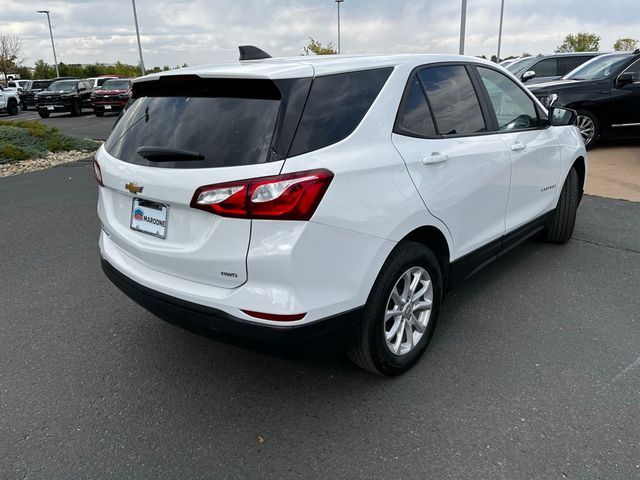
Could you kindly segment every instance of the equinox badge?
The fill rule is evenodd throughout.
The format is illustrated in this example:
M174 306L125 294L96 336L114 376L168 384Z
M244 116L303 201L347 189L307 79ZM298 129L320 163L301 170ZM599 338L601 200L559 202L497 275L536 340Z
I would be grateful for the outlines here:
M138 185L134 182L130 182L126 184L125 185L125 189L134 194L137 194L142 192L143 190L143 186Z

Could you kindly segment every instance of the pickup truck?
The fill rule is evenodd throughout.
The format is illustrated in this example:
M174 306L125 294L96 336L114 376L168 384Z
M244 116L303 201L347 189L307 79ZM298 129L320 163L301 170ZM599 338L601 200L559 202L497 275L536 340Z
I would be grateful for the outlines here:
M0 87L0 111L6 111L10 115L18 115L19 96L16 89L7 89L1 86Z

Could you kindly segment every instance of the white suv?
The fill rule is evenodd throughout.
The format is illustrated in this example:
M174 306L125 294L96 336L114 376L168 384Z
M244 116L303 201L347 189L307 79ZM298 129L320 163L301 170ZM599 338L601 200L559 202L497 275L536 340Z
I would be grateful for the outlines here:
M133 80L133 101L98 152L94 166L100 188L98 211L102 226L100 241L103 269L111 280L136 302L163 319L226 339L302 350L336 343L348 348L350 358L365 369L388 376L404 372L420 358L432 336L446 291L527 237L542 231L550 242L565 243L571 236L587 170L586 153L572 110L546 109L512 76L496 64L470 57L446 55L396 55L388 56L267 58L160 73Z

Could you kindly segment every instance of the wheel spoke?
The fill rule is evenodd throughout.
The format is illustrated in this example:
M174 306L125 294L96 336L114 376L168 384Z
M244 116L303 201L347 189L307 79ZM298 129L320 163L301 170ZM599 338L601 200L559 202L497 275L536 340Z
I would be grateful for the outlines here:
M411 291L410 287L411 283L411 275L409 271L406 271L403 277L403 283L404 283L401 297L403 301L405 303L409 300Z
M432 303L433 303L430 299L426 299L421 301L414 304L413 307L413 312L427 310L431 309Z
M397 308L398 307L403 307L406 302L402 299L401 295L398 291L398 287L396 285L393 290L391 294L391 300L393 300Z
M402 318L398 318L396 319L395 319L393 324L391 328L387 333L385 330L385 335L387 340L390 341L395 337L399 330L402 322Z
M419 284L421 280L422 276L420 271L416 272L414 272L412 280L411 279L410 290L411 295L413 299L413 297Z
M398 307L395 308L387 311L385 315L385 322L387 322L390 318L395 317L402 315L402 309Z
M417 318L413 313L411 316L412 323L415 328L420 334L424 333L426 329L426 325L425 325L421 323L419 318Z
M406 322L403 318L402 320L398 322L399 326L396 336L396 339L393 345L393 347L394 353L399 354L400 349L402 342L403 335L403 331L405 328Z
M406 343L408 350L412 349L414 345L413 338L413 330L411 324L412 322L405 321L405 332L407 339Z
M423 281L423 286L416 292L415 293L412 298L413 301L416 301L426 294L429 290L431 286L431 281L429 280L425 280L427 281Z

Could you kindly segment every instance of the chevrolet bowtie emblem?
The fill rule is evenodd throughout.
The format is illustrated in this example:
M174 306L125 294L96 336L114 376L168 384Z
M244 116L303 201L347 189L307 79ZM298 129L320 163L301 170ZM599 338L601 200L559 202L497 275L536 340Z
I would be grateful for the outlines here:
M125 184L125 189L134 194L137 194L142 192L143 190L143 186L140 186L133 182L128 182L130 183Z

